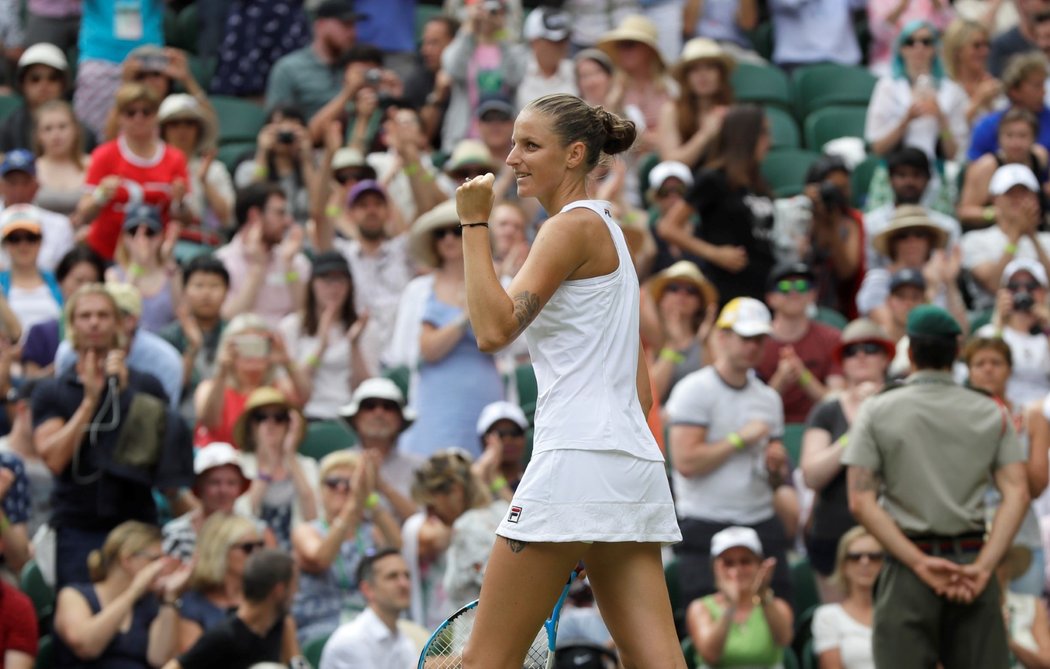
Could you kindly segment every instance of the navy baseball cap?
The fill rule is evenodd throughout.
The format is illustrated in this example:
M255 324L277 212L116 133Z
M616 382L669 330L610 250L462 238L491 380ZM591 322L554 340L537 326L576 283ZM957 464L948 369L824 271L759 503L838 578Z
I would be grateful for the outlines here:
M0 163L0 177L5 176L9 173L15 171L21 171L35 177L35 158L33 153L26 149L15 149L6 154L2 163Z
M138 227L144 225L156 232L160 232L163 228L160 212L157 208L143 203L136 203L125 208L125 216L122 228L125 232L133 230Z

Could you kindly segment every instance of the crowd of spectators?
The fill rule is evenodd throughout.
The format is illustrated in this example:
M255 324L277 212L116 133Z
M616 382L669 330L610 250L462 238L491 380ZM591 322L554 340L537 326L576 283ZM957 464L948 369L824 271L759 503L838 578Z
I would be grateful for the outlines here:
M1044 0L571 0L537 7L519 0L446 0L441 8L409 0L10 0L0 3L0 374L0 667L31 667L38 654L57 666L239 667L266 661L296 665L304 655L324 667L413 667L426 632L478 594L493 536L528 462L537 388L523 340L492 356L478 349L467 308L462 243L453 192L465 180L493 171L496 202L489 224L497 275L509 285L547 212L517 195L516 174L506 163L518 109L546 93L572 93L633 120L639 133L634 150L600 167L591 189L622 226L641 285L641 335L656 402L648 421L666 456L684 542L664 551L669 584L688 661L709 666L789 666L798 653L814 653L825 667L871 667L872 591L884 551L849 513L842 449L863 401L910 373L906 319L922 303L946 308L967 335L955 377L1002 400L1026 444L1032 507L1000 572L1016 667L1050 665L1050 627L1040 599L1050 582L1050 468L1050 2ZM737 101L737 90L762 67L794 77L827 65L875 76L858 137L814 147L820 157L797 164L798 188L772 188L766 166L778 150L772 108ZM614 649L583 579L565 613L574 666L604 666Z

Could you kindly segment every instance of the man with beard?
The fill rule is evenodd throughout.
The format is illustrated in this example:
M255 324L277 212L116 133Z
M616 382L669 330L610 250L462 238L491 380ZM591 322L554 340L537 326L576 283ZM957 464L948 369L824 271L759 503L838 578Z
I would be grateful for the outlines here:
M275 63L269 74L266 93L266 107L271 108L278 104L295 105L309 119L341 90L344 76L343 59L356 42L356 22L360 15L356 13L351 0L324 0L316 10L313 25L313 40L309 45L285 55Z
M418 510L411 496L411 489L416 471L423 462L418 456L401 452L397 447L398 436L413 422L414 414L410 409L406 409L404 396L394 382L386 378L376 377L362 382L353 393L350 403L340 409L340 414L354 429L360 440L360 446L366 453L373 452L378 455L379 467L375 489L397 517L403 521Z
M210 669L216 667L227 669L247 669L258 663L269 662L293 666L303 666L295 636L295 625L288 614L297 585L297 572L292 556L278 549L262 549L257 552L253 549L242 574L243 601L232 616L206 631L188 651L164 665L164 669ZM181 607L181 599L161 604Z
M395 232L390 202L384 188L375 180L366 180L358 183L348 194L347 202L351 222L359 234L352 240L337 238L330 220L318 227L318 252L334 248L345 256L351 269L358 313L367 313L369 319L360 343L364 357L371 369L379 369L380 353L391 338L399 301L405 287L416 273L408 251L406 229L398 225Z
M238 193L235 210L239 227L231 242L216 251L214 256L223 262L230 278L229 288L222 310L222 316L226 321L242 313L256 313L275 329L284 315L301 309L310 272L310 263L302 253L303 229L294 224L283 189L278 184L256 183Z
M890 184L895 200L864 214L864 235L866 243L866 269L885 267L890 264L890 259L875 250L872 241L877 235L888 227L897 206L904 205L918 205L923 206L930 220L950 234L946 251L950 252L959 241L961 234L961 226L957 220L923 205L921 200L931 178L931 167L927 155L922 151L913 147L905 147L887 155L886 162Z

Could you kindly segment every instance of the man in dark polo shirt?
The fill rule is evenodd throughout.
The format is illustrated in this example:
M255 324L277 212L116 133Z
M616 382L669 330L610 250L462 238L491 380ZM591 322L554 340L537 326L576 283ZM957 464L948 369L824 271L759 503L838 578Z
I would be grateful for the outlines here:
M71 341L79 357L76 365L55 378L40 381L32 394L34 440L43 461L55 475L50 523L56 532L56 591L65 584L88 581L87 554L102 545L108 532L123 521L132 520L156 523L156 509L149 484L115 472L112 462L121 428L129 415L133 396L146 393L167 406L167 397L158 379L129 369L125 363L120 312L113 297L102 284L87 284L71 296L67 308ZM175 424L168 424L166 430L178 429Z

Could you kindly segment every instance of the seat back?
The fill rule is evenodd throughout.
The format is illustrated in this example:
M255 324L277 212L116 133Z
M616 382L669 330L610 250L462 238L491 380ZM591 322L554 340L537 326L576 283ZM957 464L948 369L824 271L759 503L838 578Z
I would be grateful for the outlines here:
M328 454L354 446L358 441L357 436L343 421L313 421L308 426L305 438L299 449L299 453L313 458L318 461Z
M762 163L761 168L762 174L777 197L787 197L799 194L803 191L805 175L811 165L820 155L811 151L799 149L778 149L770 152Z
M832 106L819 109L806 116L804 127L805 140L807 148L819 152L827 142L842 137L857 137L863 139L867 112L865 108L846 106Z
M779 106L786 110L791 109L793 99L791 82L780 68L768 65L759 65L741 62L737 64L736 68L731 76L731 83L737 102L745 102L771 104Z

